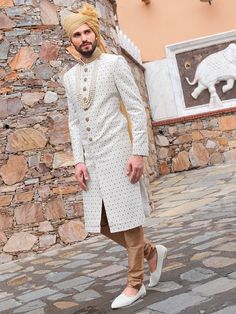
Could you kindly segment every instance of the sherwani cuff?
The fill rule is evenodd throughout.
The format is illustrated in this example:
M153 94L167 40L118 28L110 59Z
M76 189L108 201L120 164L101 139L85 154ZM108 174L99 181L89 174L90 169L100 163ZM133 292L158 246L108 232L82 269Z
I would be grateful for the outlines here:
M132 153L132 155L136 155L143 156L147 157L149 155L148 148L149 147L137 147L133 146Z
M84 163L85 162L83 157L74 157L74 165L77 165L79 163Z

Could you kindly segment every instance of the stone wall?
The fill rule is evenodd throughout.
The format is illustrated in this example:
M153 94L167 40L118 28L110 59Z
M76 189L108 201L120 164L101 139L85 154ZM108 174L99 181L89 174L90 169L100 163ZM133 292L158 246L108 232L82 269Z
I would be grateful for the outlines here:
M159 173L164 175L169 173L187 170L199 167L203 167L207 166L236 160L236 114L235 109L230 109L226 110L222 110L221 112L202 115L193 119L188 118L186 122L180 119L167 123L154 123L154 133L157 153Z
M101 29L104 40L109 52L120 53L119 42L115 31L114 0L107 1L43 0L0 0L0 111L0 263L5 262L17 257L22 257L82 240L88 236L84 229L82 195L74 176L74 170L67 121L67 106L64 90L61 84L61 79L64 72L76 62L72 55L71 47L60 25L61 20L67 9L76 9L86 2L96 5L101 17ZM143 96L147 100L144 80L141 67L134 67L134 71ZM156 174L155 167L151 165L146 168L152 177ZM149 132L152 139L151 124L149 119ZM154 151L153 139L150 150Z

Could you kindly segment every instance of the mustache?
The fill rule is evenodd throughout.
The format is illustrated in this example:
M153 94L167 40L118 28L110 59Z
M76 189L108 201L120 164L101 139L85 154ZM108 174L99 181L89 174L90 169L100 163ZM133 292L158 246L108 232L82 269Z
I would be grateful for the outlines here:
M80 46L83 46L89 44L93 44L91 42L85 41L83 42L82 42Z

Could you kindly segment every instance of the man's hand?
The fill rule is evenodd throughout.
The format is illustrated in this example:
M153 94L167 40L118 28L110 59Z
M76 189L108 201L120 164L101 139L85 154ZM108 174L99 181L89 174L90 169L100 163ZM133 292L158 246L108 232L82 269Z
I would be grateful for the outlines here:
M127 170L127 174L130 178L130 182L133 184L139 181L139 180L143 173L144 167L144 161L142 156L131 156L128 161Z
M87 168L85 164L83 163L78 163L75 167L75 174L77 181L78 179L79 185L82 189L82 190L87 191L87 182L89 178Z

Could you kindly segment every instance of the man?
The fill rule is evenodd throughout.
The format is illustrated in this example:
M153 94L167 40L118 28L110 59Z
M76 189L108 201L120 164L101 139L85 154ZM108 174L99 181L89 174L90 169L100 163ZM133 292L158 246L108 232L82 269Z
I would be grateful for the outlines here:
M100 232L126 248L128 253L128 276L127 285L123 292L113 301L112 308L118 308L129 305L145 295L146 291L143 282L144 272L143 265L144 257L148 261L150 272L150 287L155 286L160 278L163 261L168 250L160 245L154 246L144 238L142 225L144 221L144 207L147 203L142 194L139 181L143 173L144 165L143 157L148 155L148 144L146 124L146 116L139 92L128 65L123 57L106 53L100 37L97 13L91 5L85 5L78 14L72 13L64 19L63 26L73 46L79 53L81 57L77 64L64 75L64 83L68 100L69 116L69 126L75 163L76 176L83 192L85 227L88 232ZM125 104L132 126L132 144L129 136L126 119L120 109L121 100Z

